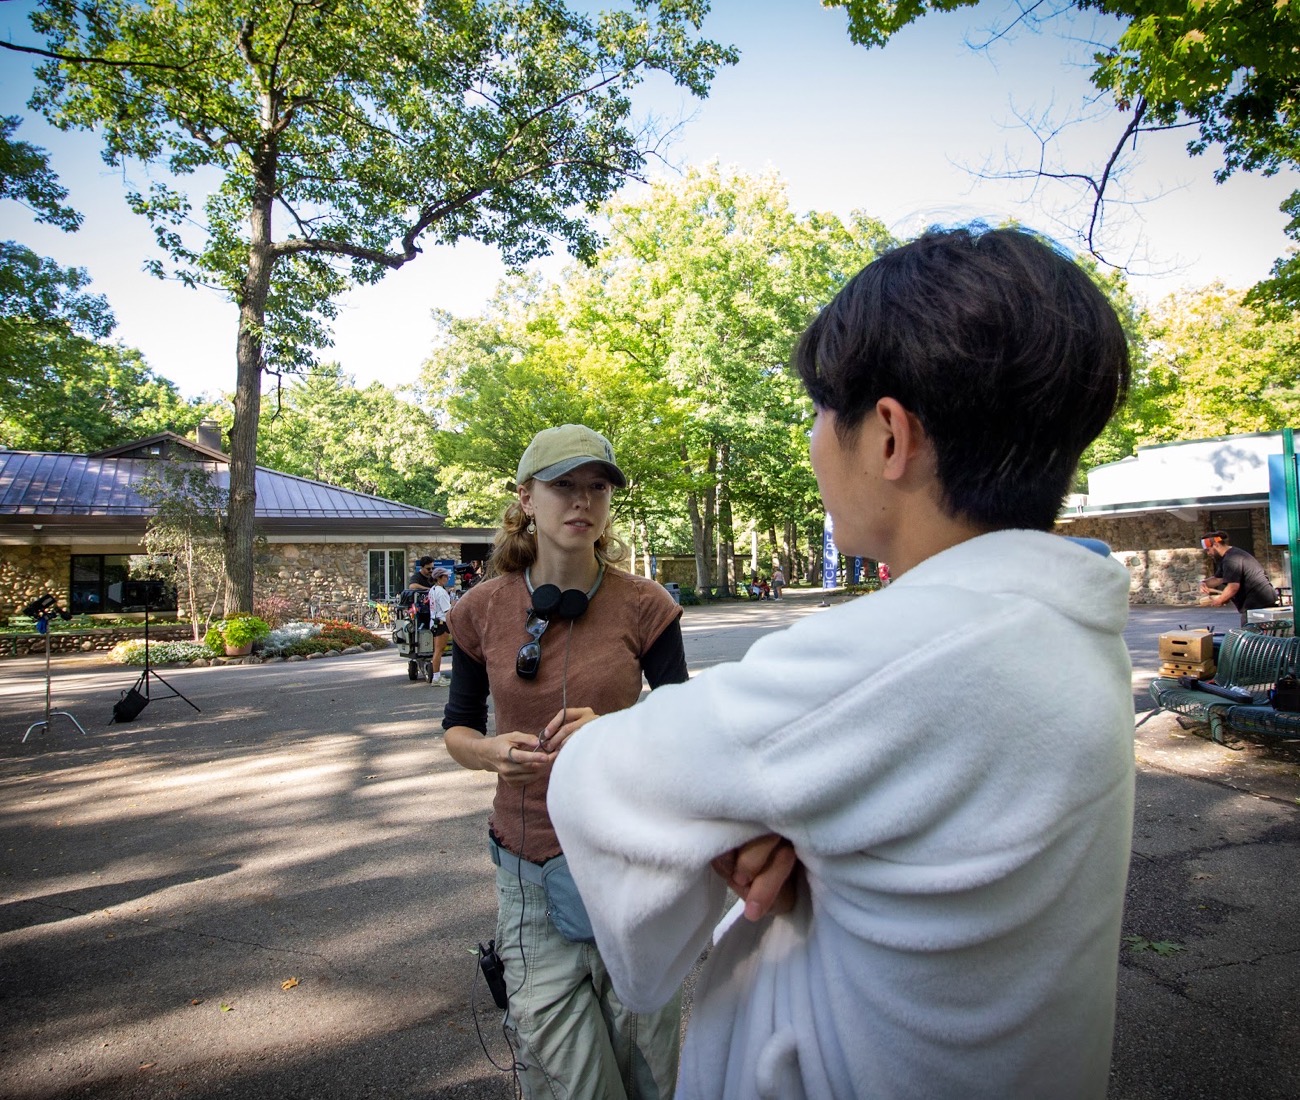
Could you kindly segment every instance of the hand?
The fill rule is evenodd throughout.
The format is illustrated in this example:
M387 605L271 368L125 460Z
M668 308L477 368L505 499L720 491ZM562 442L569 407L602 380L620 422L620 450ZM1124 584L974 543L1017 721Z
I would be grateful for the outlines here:
M1207 607L1216 606L1214 599L1208 596L1206 596L1198 600L1198 606Z
M521 787L533 782L549 770L553 757L545 751L537 751L537 737L517 731L510 733L496 736L488 741L488 767L499 774L509 787Z
M744 915L747 920L757 921L769 914L783 914L793 909L796 898L796 872L800 866L792 842L776 834L765 834L711 860L711 867L745 903Z
M547 725L537 740L537 750L552 754L557 752L570 735L598 716L590 707L572 708L561 709Z

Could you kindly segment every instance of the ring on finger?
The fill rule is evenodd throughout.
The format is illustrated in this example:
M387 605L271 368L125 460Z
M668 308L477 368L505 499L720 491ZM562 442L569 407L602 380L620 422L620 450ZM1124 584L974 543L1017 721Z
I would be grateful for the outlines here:
M513 753L514 753L514 746L510 745L508 748L507 755L509 762L516 763Z

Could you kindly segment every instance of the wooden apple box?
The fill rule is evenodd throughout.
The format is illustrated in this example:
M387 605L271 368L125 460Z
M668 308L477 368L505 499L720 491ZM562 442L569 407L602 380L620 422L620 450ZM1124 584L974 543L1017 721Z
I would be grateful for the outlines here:
M1216 672L1216 665L1214 660L1199 662L1184 662L1164 661L1160 667L1160 676L1168 678L1177 678L1183 676L1192 676L1204 680L1213 678Z
M1213 633L1207 629L1197 629L1163 633L1159 637L1159 657L1162 662L1191 663L1214 663Z

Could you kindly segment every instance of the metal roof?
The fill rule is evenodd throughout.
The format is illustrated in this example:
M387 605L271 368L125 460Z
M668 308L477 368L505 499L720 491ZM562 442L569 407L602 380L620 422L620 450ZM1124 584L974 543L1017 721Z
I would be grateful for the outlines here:
M157 465L158 459L109 457L54 453L0 451L0 516L149 516L154 510L133 488ZM442 523L443 516L420 508L259 467L255 475L256 519L368 520ZM229 468L224 462L204 461L197 464L212 471L215 484L224 490L229 488Z

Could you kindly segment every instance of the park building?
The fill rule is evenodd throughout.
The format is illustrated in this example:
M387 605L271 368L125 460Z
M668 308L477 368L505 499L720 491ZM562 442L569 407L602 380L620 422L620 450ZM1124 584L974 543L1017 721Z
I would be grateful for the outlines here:
M137 491L162 462L177 461L207 469L216 488L228 489L229 465L215 421L203 421L192 440L168 431L93 454L46 453L0 450L0 623L41 593L52 593L73 614L122 616L141 612L147 598L152 609L175 612L175 594L139 573L146 526L155 508ZM386 600L399 594L420 555L461 562L487 559L493 530L447 527L444 516L429 510L260 467L256 471L255 597L286 600L289 615L354 618L368 600ZM159 596L171 599L171 608L158 605Z
M143 610L149 579L134 575L132 558L143 554L145 529L154 508L137 490L161 462L178 460L205 468L218 488L227 488L229 464L215 422L205 420L191 440L168 431L90 455L0 450L0 623L40 594L51 592L74 614L126 616ZM1198 541L1207 530L1225 529L1232 543L1255 555L1281 590L1290 585L1285 546L1271 544L1269 514L1269 459L1282 453L1281 433L1272 431L1139 447L1135 455L1091 470L1087 493L1069 497L1057 523L1059 533L1102 539L1130 572L1133 604L1195 605L1208 563ZM485 561L490 553L493 529L447 527L444 516L422 508L259 467L256 472L255 595L283 600L289 615L354 618L367 600L385 600L400 592L415 562L424 554L456 562ZM681 569L693 570L693 559L682 557Z
M1275 585L1289 595L1290 576L1286 545L1273 545L1270 530L1269 493L1270 455L1279 469L1283 447L1281 432L1263 432L1141 446L1133 456L1094 468L1087 476L1088 493L1069 497L1057 523L1060 534L1097 538L1111 546L1113 556L1130 571L1130 601L1135 604L1181 605L1197 603L1199 582L1208 574L1207 559L1198 541L1207 530L1226 530L1231 544L1249 552L1261 562Z

